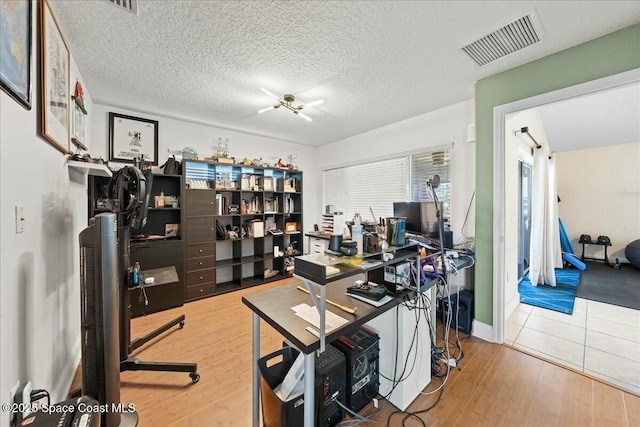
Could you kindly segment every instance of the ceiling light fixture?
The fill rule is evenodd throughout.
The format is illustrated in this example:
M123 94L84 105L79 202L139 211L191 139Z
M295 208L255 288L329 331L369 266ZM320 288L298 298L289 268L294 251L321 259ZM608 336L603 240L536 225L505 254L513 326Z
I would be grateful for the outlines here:
M302 109L310 107L321 104L325 101L323 100L317 100L309 103L305 105L299 104L301 105L294 106L295 99L294 95L289 94L285 94L282 99L272 93L266 89L261 87L260 90L271 97L278 101L278 103L268 107L258 110L258 114L261 114L265 112L273 109L277 109L283 107L291 111L295 114L310 122L312 121L312 118L301 112Z

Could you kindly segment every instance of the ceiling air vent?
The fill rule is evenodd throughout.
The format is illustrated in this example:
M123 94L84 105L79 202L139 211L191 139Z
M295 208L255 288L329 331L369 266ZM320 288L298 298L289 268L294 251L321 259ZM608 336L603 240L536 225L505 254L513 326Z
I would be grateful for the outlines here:
M483 66L515 52L537 43L543 39L543 31L535 13L531 12L523 17L514 21L503 27L462 48L462 50L470 56L478 66Z
M137 15L137 4L138 0L107 0L107 1L115 6L119 7L120 9L125 10L132 13Z

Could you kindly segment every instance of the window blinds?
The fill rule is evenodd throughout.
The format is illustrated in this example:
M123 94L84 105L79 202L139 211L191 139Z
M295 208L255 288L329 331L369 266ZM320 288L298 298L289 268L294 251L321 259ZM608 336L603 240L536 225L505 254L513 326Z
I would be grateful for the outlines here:
M412 201L428 201L432 199L427 190L427 181L436 174L440 175L441 182L439 187L435 190L439 201L443 202L443 216L450 219L451 183L451 175L450 171L451 157L451 147L446 147L410 156L411 158L411 173Z
M372 209L377 218L391 216L393 215L393 202L400 201L405 201L409 199L408 156L398 158L368 163L325 171L325 204L335 206L336 210L344 212L345 220L351 221L355 213L359 213L365 221L373 221L371 211Z

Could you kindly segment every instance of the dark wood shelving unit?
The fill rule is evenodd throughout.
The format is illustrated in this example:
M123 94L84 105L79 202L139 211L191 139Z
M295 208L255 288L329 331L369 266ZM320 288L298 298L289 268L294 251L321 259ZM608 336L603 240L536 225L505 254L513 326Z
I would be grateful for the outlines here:
M185 300L185 249L182 237L182 193L184 186L181 175L159 174L154 174L152 183L150 197L151 203L162 193L166 196L176 196L179 202L180 207L149 207L147 214L147 222L143 230L131 230L129 262L133 266L137 261L143 271L171 266L175 266L179 281L175 283L146 287L148 306L140 288L131 289L130 304L131 318L152 313L183 305ZM111 212L106 208L107 190L110 178L98 176L89 176L88 183L88 219L102 212ZM138 235L166 236L167 224L177 224L177 231L176 236L147 238L137 238Z
M284 231L286 222L295 223L297 230L302 230L302 191L284 191L302 188L302 171L223 164L207 161L186 160L183 165L184 199L183 219L186 250L185 255L187 270L186 287L186 300L190 301L253 286L288 277L285 271L285 257L275 256L274 251L276 245L282 253L291 244L299 239L295 238L300 232L271 235L267 229L267 220L276 229ZM237 230L241 234L241 227L246 227L247 236L230 239L222 238L217 232L218 224L225 229ZM247 223L252 220L262 220L264 236L250 237ZM266 269L279 272L277 276L265 279L264 274ZM198 259L211 257L210 262L199 264ZM195 247L206 248L207 256L200 252ZM286 213L285 203L289 204L292 213ZM296 249L302 249L302 241L296 243ZM230 213L228 208L233 207L239 210Z

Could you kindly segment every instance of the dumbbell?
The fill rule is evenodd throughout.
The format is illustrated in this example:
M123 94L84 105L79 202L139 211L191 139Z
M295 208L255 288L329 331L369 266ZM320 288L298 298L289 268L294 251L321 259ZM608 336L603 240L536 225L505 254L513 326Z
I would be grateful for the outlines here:
M586 244L591 242L591 236L587 234L582 234L579 238L579 243Z

